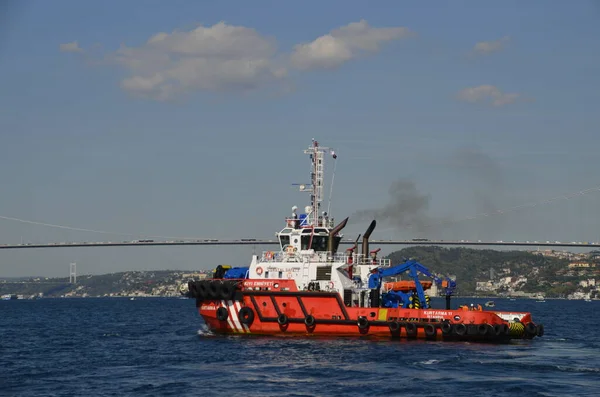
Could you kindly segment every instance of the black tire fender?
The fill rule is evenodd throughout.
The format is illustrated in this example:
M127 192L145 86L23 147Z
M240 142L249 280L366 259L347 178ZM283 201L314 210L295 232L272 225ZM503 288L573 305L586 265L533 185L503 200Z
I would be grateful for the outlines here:
M528 324L527 322L525 329L527 334L533 336L537 335L537 327L534 323L530 322Z
M205 281L200 281L199 283L198 281L196 288L198 295L201 299L205 299L207 298L209 293L208 290L208 283Z
M478 335L483 336L487 336L490 332L490 326L487 324L479 324L477 328Z
M367 318L362 316L358 318L357 323L359 329L365 329L369 327L369 322Z
M238 315L241 323L249 326L251 325L253 321L255 316L254 311L249 307L245 306L240 309Z
M306 326L308 327L312 327L314 326L316 321L314 316L310 315L307 315L304 321Z
M389 323L389 328L392 333L395 334L399 333L401 327L399 323L395 321Z
M434 325L430 324L426 324L424 327L424 329L426 337L431 338L436 336L436 329Z
M288 316L283 313L282 313L277 317L277 321L279 325L284 326L288 324L289 322Z
M219 280L214 280L209 283L208 288L208 296L212 299L218 299L219 297L221 281Z
M409 336L416 336L417 332L417 327L415 323L409 322L407 322L405 327L406 329L406 334Z
M226 321L229 315L228 310L224 307L219 307L216 312L216 318L220 321Z
M494 329L496 336L504 336L509 334L509 327L507 324L503 323L504 324L498 324L494 325Z
M233 286L230 282L223 282L220 286L219 290L219 294L220 298L226 300L230 300L234 294L235 290Z
M442 332L444 335L448 335L452 333L453 327L453 326L450 322L446 321L441 324L441 328Z
M196 287L196 283L194 281L190 281L188 282L188 286L189 296L192 298L196 298L198 295Z

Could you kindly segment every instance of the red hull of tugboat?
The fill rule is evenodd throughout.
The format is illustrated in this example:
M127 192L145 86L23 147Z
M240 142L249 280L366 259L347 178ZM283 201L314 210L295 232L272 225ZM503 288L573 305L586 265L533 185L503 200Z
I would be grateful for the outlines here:
M208 291L202 299L202 292L197 293L198 311L212 332L226 334L270 335L295 336L299 335L395 337L413 339L444 340L461 340L499 342L515 339L529 339L543 334L543 326L532 323L530 313L514 312L516 313L476 310L464 310L346 307L339 293L332 291L298 291L293 280L247 280L208 280L198 283L196 289L212 290L213 298ZM221 290L224 284L230 285Z
M376 219L372 221L362 237L362 253L358 251L358 239L343 253L338 252L348 217L336 225L328 210L322 211L325 154L331 154L335 161L337 157L332 149L320 146L313 138L312 145L303 153L309 155L311 163L310 183L299 185L299 190L310 194L310 203L299 215L297 206L292 206L292 216L285 219L285 226L277 234L280 250L254 254L248 267L218 266L210 280L192 281L188 284L190 297L195 298L199 312L212 332L226 334L348 336L397 337L412 339L483 341L500 342L512 339L525 339L543 335L543 326L534 324L529 313L507 313L468 309L450 310L450 300L456 287L456 281L451 278L437 275L415 260L409 259L393 266L390 259L377 257L380 249L369 250L369 239L376 226ZM425 290L431 288L434 282L446 296L446 310L431 309ZM418 274L428 277L431 281L419 281ZM408 280L399 279L404 272L409 276Z

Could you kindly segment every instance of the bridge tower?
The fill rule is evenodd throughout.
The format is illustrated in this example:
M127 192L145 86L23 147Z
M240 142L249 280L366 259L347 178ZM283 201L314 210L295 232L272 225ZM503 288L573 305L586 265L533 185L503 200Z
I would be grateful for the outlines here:
M70 267L69 282L72 284L76 284L76 263L70 263Z

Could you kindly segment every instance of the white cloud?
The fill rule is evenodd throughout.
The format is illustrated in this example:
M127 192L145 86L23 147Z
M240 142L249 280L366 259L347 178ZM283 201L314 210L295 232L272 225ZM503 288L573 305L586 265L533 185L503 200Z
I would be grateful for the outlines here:
M68 43L60 44L59 48L61 52L83 52L83 49L80 48L77 41L75 41Z
M498 107L513 103L520 99L521 99L521 94L515 93L504 93L496 87L491 85L480 85L480 86L465 88L458 93L457 98L460 100L472 103L483 102L489 102L494 106Z
M364 19L333 30L329 34L319 37L310 43L298 44L291 56L291 62L294 67L305 70L315 68L334 68L366 52L377 52L382 44L389 41L408 37L414 35L409 29L404 27L372 28Z
M242 26L235 26L220 22L212 26L201 26L189 31L162 32L153 35L144 43L138 46L121 45L120 49L105 56L109 63L123 67L127 73L121 82L121 88L135 95L158 100L167 100L196 91L244 91L283 82L288 73L288 67L293 66L299 69L308 69L318 67L335 67L366 52L376 52L384 42L413 35L408 29L403 27L377 28L370 27L366 21L362 20L334 30L310 43L297 45L292 53L278 53L275 40L261 35L254 29ZM61 51L81 51L76 42L61 45ZM281 84L277 86L283 91L290 85Z
M487 54L499 51L503 49L506 43L510 40L510 36L506 36L494 41L485 41L476 43L472 51L477 54Z
M280 79L286 75L285 67L277 65L275 58L275 45L274 41L260 35L253 29L240 26L232 26L221 22L209 27L200 26L190 31L177 31L170 33L159 33L149 38L146 43L138 47L123 46L112 55L111 59L126 68L131 74L121 82L122 88L134 94L160 100L170 99L179 94L195 90L223 91L234 90L247 90Z

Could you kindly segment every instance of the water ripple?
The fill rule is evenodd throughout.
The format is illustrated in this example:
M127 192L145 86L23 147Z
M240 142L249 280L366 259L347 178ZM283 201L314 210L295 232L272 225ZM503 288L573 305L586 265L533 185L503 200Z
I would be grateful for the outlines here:
M600 346L600 339L585 309L583 302L549 301L541 307L522 307L546 324L546 337L499 346L471 343L415 342L364 339L248 337L241 336L221 337L209 332L197 314L193 301L173 299L91 299L49 300L30 302L16 301L0 302L0 395L19 396L198 396L386 396L407 394L417 396L463 395L494 396L505 394L536 396L600 396L600 358L597 353ZM526 306L531 302L516 302Z

